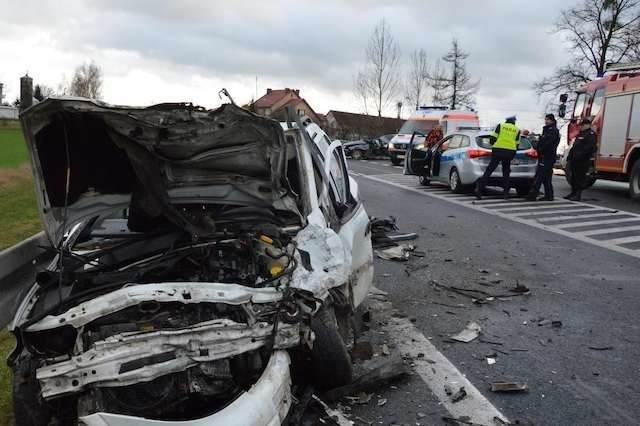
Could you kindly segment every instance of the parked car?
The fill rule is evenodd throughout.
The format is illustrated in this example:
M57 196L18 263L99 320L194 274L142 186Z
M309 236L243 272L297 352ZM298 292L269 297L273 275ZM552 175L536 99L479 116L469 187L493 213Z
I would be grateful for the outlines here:
M483 174L488 165L491 153L491 141L489 132L477 131L465 131L451 134L443 139L431 148L413 145L413 138L409 145L409 152L405 165L405 174L419 176L420 184L427 185L432 181L447 183L454 193L461 193L473 188L477 181ZM521 136L516 155L512 161L510 179L512 185L520 196L525 196L531 188L538 163L537 152L533 149L530 139ZM501 186L502 171L499 166L489 179L488 186Z
M346 156L350 157L356 160L364 159L374 157L384 156L387 154L386 147L380 139L376 139L374 140L360 140L345 142L342 144Z
M47 234L57 254L50 266L40 273L22 301L10 328L18 343L8 362L13 371L13 396L16 425L72 424L121 426L166 423L186 425L277 425L284 421L292 401L291 380L310 380L320 389L344 385L351 381L351 362L346 348L351 338L350 317L370 289L373 274L369 219L360 199L356 182L349 177L342 146L332 142L316 124L298 122L290 127L227 103L213 112L187 104L162 104L146 108L114 107L79 98L49 99L22 112L21 119L33 166L38 205ZM289 373L294 362L301 378Z

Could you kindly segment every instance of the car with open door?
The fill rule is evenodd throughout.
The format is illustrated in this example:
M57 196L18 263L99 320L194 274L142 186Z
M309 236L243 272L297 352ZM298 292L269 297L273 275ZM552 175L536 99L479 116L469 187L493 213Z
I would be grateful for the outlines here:
M461 193L472 189L488 165L491 154L492 140L489 133L481 131L464 131L451 134L441 140L430 148L414 144L415 132L409 144L408 153L404 169L404 174L418 176L421 184L428 185L433 181L444 183L455 193ZM511 184L520 196L525 196L532 186L538 162L537 153L528 138L521 136L515 157L512 161L510 178ZM502 173L500 165L489 179L488 186L500 186Z
M82 98L50 98L21 112L21 120L31 159L39 209L55 258L25 290L10 328L18 343L7 361L13 372L14 413L17 425L75 424L109 426L170 424L191 425L279 425L285 420L292 401L292 381L308 380L322 390L351 382L351 362L347 351L353 335L351 316L368 292L373 275L369 219L347 167L341 142L331 142L319 126L288 111L289 121L283 124L228 103L213 111L187 104L162 104L144 108L113 106Z

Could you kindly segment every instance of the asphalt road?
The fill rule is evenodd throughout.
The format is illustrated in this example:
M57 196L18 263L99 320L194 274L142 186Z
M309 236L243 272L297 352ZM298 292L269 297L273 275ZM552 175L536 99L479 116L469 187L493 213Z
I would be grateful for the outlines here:
M640 261L635 257L485 211L481 211L369 178L402 172L381 162L350 162L368 213L377 217L395 216L402 231L417 232L420 236L414 243L427 255L423 258L413 257L405 263L376 259L374 285L388 294L388 299L438 351L452 363L491 404L511 421L529 422L538 425L599 425L640 424L640 329L638 321ZM442 417L447 415L446 403L417 372L408 381L377 391L369 404L350 407L351 415L379 424L443 424ZM589 193L590 202L610 208L638 212L638 208L613 185L599 182ZM509 295L517 283L530 289L528 295L492 298L480 305L472 303L472 298L446 288L481 290L476 296ZM371 323L377 336L394 350L405 352L385 327L392 318L378 318ZM489 390L490 383L499 381L526 382L530 391L522 393L494 393ZM452 342L449 337L462 330L471 320L482 327L481 336L468 343ZM411 354L410 360L416 370L421 361ZM562 181L557 177L558 194L562 193ZM491 366L486 356L497 360ZM470 412L468 423L476 413ZM430 366L435 371L440 364Z

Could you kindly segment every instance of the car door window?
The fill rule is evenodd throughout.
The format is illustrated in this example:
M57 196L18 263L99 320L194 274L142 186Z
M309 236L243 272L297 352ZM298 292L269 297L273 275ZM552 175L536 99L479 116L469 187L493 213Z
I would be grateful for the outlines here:
M451 137L448 147L448 149L455 149L460 147L461 145L461 136L459 135L455 135Z
M470 145L470 140L469 136L463 136L465 135L461 136L461 142L460 147L462 148L469 147Z

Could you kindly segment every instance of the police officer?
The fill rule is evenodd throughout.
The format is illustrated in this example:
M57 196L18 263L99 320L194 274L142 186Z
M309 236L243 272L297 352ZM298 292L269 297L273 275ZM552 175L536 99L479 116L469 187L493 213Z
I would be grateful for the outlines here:
M499 124L491 135L495 141L492 147L492 152L490 162L482 177L479 179L475 189L475 194L477 199L481 199L482 193L490 176L501 163L502 171L502 185L504 192L504 199L508 198L510 186L509 178L510 174L510 164L515 156L520 136L520 129L515 125L516 119L515 115L507 118L504 123Z
M539 156L539 160L533 185L526 199L530 201L535 201L541 185L544 184L545 195L537 200L539 201L553 201L554 197L553 192L552 180L553 176L553 166L556 160L556 152L560 139L560 135L557 128L555 116L552 114L545 115L545 124L536 149Z
M563 198L573 201L580 201L582 192L586 185L587 173L591 163L591 159L596 149L596 134L591 128L591 120L585 117L581 122L581 130L575 139L567 157L567 161L570 174L571 193Z

